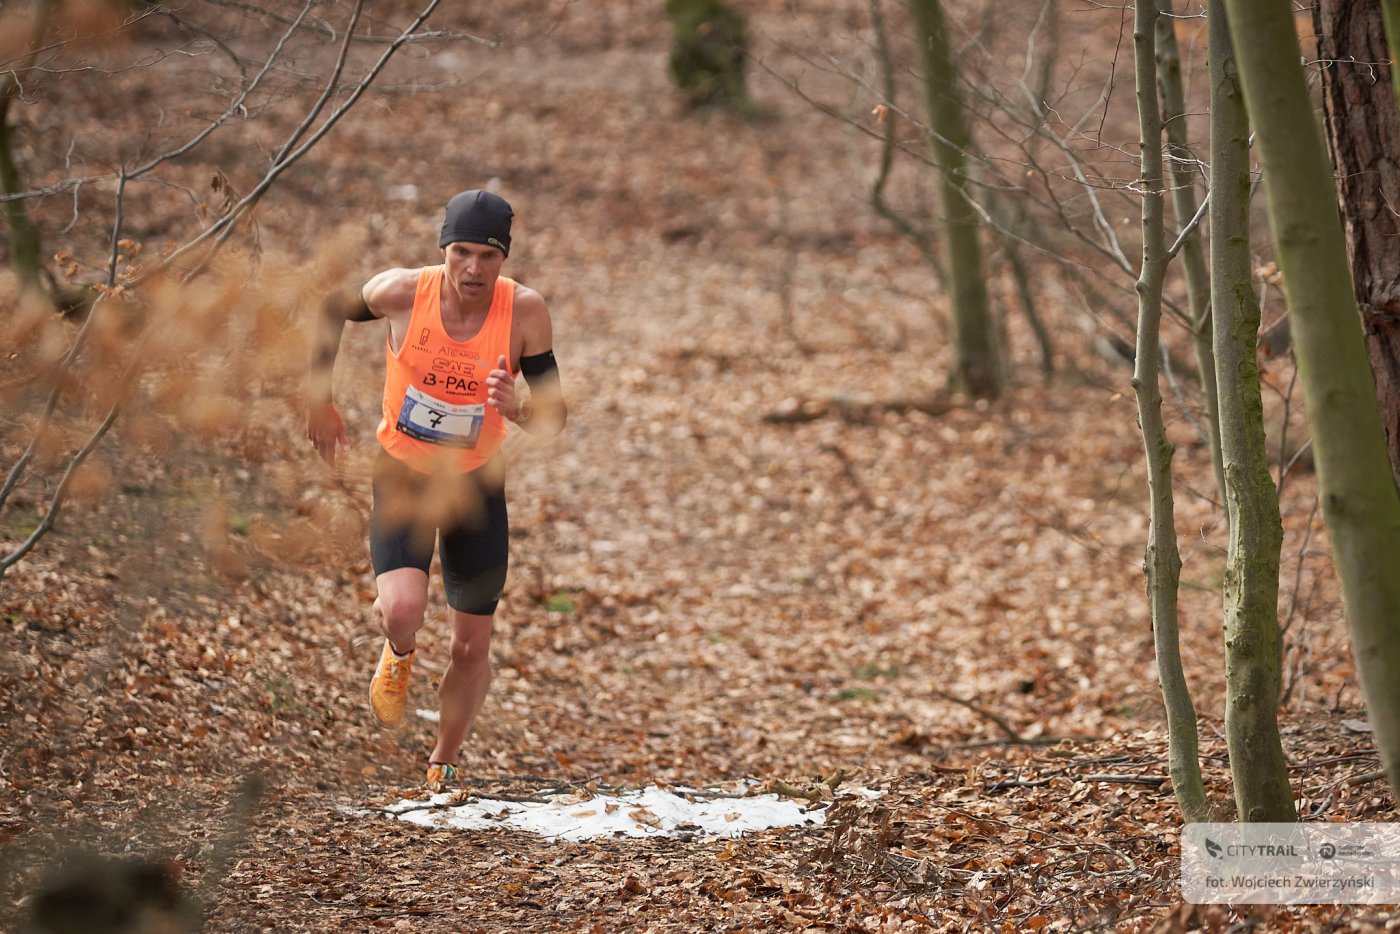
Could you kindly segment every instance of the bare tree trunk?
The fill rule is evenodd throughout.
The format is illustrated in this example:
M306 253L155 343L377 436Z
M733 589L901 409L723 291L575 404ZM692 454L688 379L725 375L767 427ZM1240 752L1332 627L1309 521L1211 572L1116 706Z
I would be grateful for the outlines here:
M1241 82L1257 139L1273 233L1277 248L1312 436L1320 495L1351 633L1353 653L1379 751L1393 791L1400 787L1400 654L1400 575L1394 574L1393 556L1400 552L1400 498L1393 477L1367 357L1326 148L1312 112L1291 6L1268 0L1225 0Z
M1195 710L1185 678L1179 650L1178 595L1181 563L1175 529L1171 463L1175 450L1166 433L1159 382L1163 278L1168 260L1165 240L1162 129L1155 76L1155 22L1158 16L1157 0L1136 0L1134 35L1137 97L1140 129L1143 251L1141 270L1137 285L1139 313L1133 385L1146 454L1151 515L1144 566L1159 677L1165 705L1169 738L1168 769L1183 818L1188 823L1207 819L1208 809L1198 757L1198 737Z
M1173 210L1176 224L1184 230L1195 218L1200 206L1196 194L1197 161L1189 143L1186 109L1179 50L1172 15L1159 15L1157 25L1157 67L1163 110L1162 117L1168 143ZM1201 388L1201 400L1220 501L1224 504L1226 495L1225 478L1220 439L1220 419L1212 334L1210 278L1198 225L1187 232L1180 253L1187 292L1187 303ZM1158 0L1161 14L1172 13L1172 0Z
M1393 85L1381 79L1380 70L1389 53L1380 7L1373 4L1319 0L1313 8L1320 60L1331 62L1321 73L1328 142L1337 171L1337 182L1358 301L1394 476L1400 486L1400 220L1395 212L1400 199L1400 123Z
M1296 817L1277 717L1281 679L1281 636L1277 619L1282 528L1277 489L1269 471L1256 347L1261 314L1252 279L1248 216L1251 187L1248 118L1239 88L1222 0L1210 0L1208 15L1210 75L1211 204L1210 209L1212 294L1214 298L1214 355L1219 374L1221 439L1225 473L1230 532L1224 587L1225 672L1226 682L1225 727L1237 813L1245 821L1293 821Z
M41 289L40 240L39 230L28 213L22 200L14 199L3 202L10 233L10 265L27 288ZM11 195L23 189L14 153L12 129L9 118L12 103L18 87L8 78L0 77L0 194Z
M982 254L979 217L968 197L966 155L970 139L963 111L945 17L940 0L916 0L912 5L923 55L926 106L929 115L931 152L939 169L940 195L953 316L958 381L975 398L997 398L1003 383L994 322L990 311Z
M7 63L4 71L0 73L0 195L13 195L23 190L18 163L15 156L13 130L10 120L13 105L21 93L22 87L17 75L29 69L33 64L36 52L46 31L51 9L47 0L38 0L34 4L34 16L26 42L26 51L21 61ZM10 263L25 287L42 291L41 236L23 201L18 199L4 200L4 209L10 232Z

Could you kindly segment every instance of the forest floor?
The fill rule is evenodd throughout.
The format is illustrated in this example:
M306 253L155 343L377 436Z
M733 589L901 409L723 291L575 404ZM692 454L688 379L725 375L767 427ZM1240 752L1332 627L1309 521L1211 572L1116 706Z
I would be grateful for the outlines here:
M1225 908L1181 903L1180 818L1166 773L1166 734L1142 579L1148 496L1128 368L1089 353L1082 310L1044 307L1060 346L1057 378L1042 385L1034 345L1019 315L1007 321L1017 382L995 403L974 403L944 390L951 358L938 279L866 206L867 150L772 78L754 77L764 117L682 113L666 84L663 30L636 27L605 44L562 24L552 38L495 55L462 92L372 99L326 143L320 163L292 175L262 214L264 246L305 257L328 232L362 217L354 274L433 262L440 206L452 192L493 179L517 207L516 245L506 270L547 296L572 417L561 438L509 440L512 565L494 642L495 683L463 760L463 793L509 800L647 787L805 792L813 823L730 838L692 835L562 841L515 830L423 829L385 811L418 796L434 724L416 716L399 732L377 726L366 700L379 645L364 532L382 360L380 325L352 325L340 355L336 390L354 445L333 473L312 455L292 405L260 425L153 453L111 443L119 481L107 496L73 506L30 558L0 581L0 925L15 929L64 855L99 853L163 866L212 931L404 931L1387 930L1400 925L1390 906ZM1285 747L1300 815L1326 821L1394 820L1395 810L1368 733L1309 476L1292 473L1284 493ZM1183 558L1182 651L1199 714L1204 778L1217 803L1232 795L1222 723L1221 585L1226 547L1206 451L1170 398ZM411 706L432 711L446 644L436 573ZM29 422L6 414L0 436L8 467ZM0 544L26 531L7 511Z

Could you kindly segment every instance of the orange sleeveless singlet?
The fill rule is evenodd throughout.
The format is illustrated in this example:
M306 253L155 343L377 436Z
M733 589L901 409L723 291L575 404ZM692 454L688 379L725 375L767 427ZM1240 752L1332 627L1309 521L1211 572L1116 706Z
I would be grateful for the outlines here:
M394 352L391 334L386 339L386 375L383 399L383 417L376 434L386 453L421 472L432 473L445 465L454 472L465 473L481 467L498 451L509 429L500 413L487 404L486 377L502 355L510 360L515 281L503 276L497 278L491 306L478 333L468 341L456 341L447 335L441 319L441 294L445 266L424 267L419 274L414 303L402 346Z

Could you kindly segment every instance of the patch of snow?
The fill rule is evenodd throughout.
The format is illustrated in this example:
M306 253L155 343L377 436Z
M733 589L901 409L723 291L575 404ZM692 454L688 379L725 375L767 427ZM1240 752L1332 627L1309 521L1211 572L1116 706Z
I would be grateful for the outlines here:
M745 833L774 828L823 824L826 810L773 794L722 797L683 789L672 791L651 785L641 790L616 794L559 794L545 796L542 800L516 801L471 798L452 805L455 793L439 793L425 800L404 800L386 809L395 818L433 829L475 830L507 827L532 832L549 838L574 841L604 837L708 836L733 838ZM879 795L861 789L857 793Z

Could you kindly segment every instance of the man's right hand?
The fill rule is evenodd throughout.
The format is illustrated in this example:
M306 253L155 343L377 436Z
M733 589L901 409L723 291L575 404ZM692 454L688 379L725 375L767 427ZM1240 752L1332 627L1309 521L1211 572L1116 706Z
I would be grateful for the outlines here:
M349 444L344 421L336 408L331 402L313 403L309 408L307 422L307 437L320 455L330 466L334 467L337 449L348 450Z

